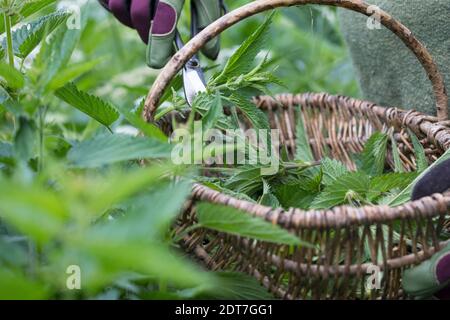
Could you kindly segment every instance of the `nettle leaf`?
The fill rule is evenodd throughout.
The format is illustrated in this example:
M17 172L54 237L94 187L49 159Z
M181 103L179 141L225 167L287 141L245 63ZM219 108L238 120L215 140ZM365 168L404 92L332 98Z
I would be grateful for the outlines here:
M195 111L201 115L203 123L211 121L209 120L204 120L204 119L210 111L211 105L215 102L216 96L212 94L209 94L205 92L200 92L202 93L197 94L194 100L194 105ZM222 95L221 97L220 105L216 104L215 109L211 111L215 115L214 122L212 127L222 129L224 130L234 128L230 123L230 117L225 116L223 112ZM211 125L209 122L206 126L207 127ZM209 117L212 119L212 113Z
M14 52L18 57L23 58L27 57L31 52L44 38L47 35L57 28L60 25L65 22L70 15L70 13L66 12L56 12L40 18L37 20L23 26L16 30L12 33L14 49ZM5 42L2 46L6 47Z
M255 168L251 167L253 168L245 169L241 170L226 180L225 187L236 192L246 194L250 196L252 195L263 187L263 183L261 175L261 168Z
M19 119L19 127L16 133L14 141L15 155L23 161L27 161L34 156L34 152L37 140L37 130L35 121L22 116Z
M38 55L33 64L33 68L38 69L39 78L36 81L40 87L49 90L55 89L62 86L69 81L62 83L67 76L61 72L67 65L77 44L81 34L80 30L65 28L60 28L50 36L48 40L43 43Z
M246 39L242 45L237 49L227 62L222 72L211 81L214 83L222 83L231 77L246 73L252 70L256 57L261 50L268 39L270 26L274 12L272 12L252 35Z
M181 180L174 183L172 181L164 183L164 182L157 183L157 187L136 198L132 198L128 211L129 213L122 222L123 227L127 226L125 232L129 233L125 238L138 238L145 239L152 238L156 240L164 238L165 233L169 230L171 225L182 209L182 207L190 193L192 185L188 180ZM157 208L157 210L149 210L149 208Z
M0 61L0 77L4 79L6 82L8 87L16 89L20 89L24 87L25 81L23 74L14 68L2 61Z
M314 159L309 141L309 138L307 134L301 110L301 106L300 108L297 122L296 127L296 152L295 159L307 162L311 162L315 160Z
M136 128L140 130L145 136L157 139L163 142L167 142L168 138L155 124L147 122L137 113L129 111L126 107L118 107L120 112L128 122Z
M413 189L415 184L421 179L433 168L437 165L448 159L450 159L450 149L448 149L444 154L426 169L419 174L414 180L412 183L411 183L397 195L391 199L389 200L388 204L391 206L396 206L401 205L409 201L410 201Z
M39 244L44 244L52 239L63 230L64 221L67 217L67 212L63 200L45 188L42 188L34 184L28 184L24 185L12 182L4 179L0 179L0 219L13 227L17 230L25 234Z
M384 170L387 150L388 135L380 132L376 132L368 139L365 145L364 149L362 153L362 164L361 170L372 176L376 176L382 174Z
M389 173L378 176L371 179L370 184L370 190L376 190L382 192L387 192L393 189L398 188L404 188L412 182L416 178L418 174L415 172L407 172L403 173Z
M204 132L214 127L216 123L223 114L222 98L219 92L217 92L213 100L210 100L210 103L208 103L208 110L204 116L202 118L202 128Z
M11 22L12 26L13 26L24 19L34 14L53 3L54 3L58 0L31 0L33 1L29 1L23 5L19 12L19 14L13 15L11 18ZM0 34L3 34L5 31L5 26L3 21L0 21Z
M267 181L263 179L263 193L259 200L259 204L271 207L276 208L280 206L280 204L277 198L272 192L271 187Z
M343 175L347 174L349 172L345 165L341 162L337 160L328 158L325 158L321 160L321 165L323 173L323 177L322 182L326 185L328 185L332 183L337 180L337 179Z
M0 104L2 104L6 102L11 99L12 99L11 95L9 93L4 87L0 85Z
M108 127L114 122L118 119L119 115L118 111L110 103L103 100L98 97L89 94L85 92L78 90L74 83L69 83L55 92L56 96L70 105L74 107L88 115L107 127Z
M94 59L89 61L72 64L61 70L55 75L49 84L48 89L52 91L57 89L63 86L84 74L90 71L96 67L100 63L105 60L103 58Z
M5 163L10 164L14 162L14 145L8 142L0 141L0 163Z
M50 295L49 290L47 285L30 279L17 269L13 270L8 268L2 267L0 270L0 278L1 282L0 291L0 300L34 300L47 299Z
M270 128L269 122L266 114L254 104L253 104L249 98L243 95L237 93L233 93L229 98L232 102L236 104L236 106L247 118L252 124L255 129L265 129L269 130Z
M74 146L68 153L68 159L73 166L86 168L91 167L97 167L118 162L137 159L152 158L168 158L171 154L172 146L155 139L144 137L136 137L127 135L117 134L105 135L97 136L93 139L81 142Z
M273 243L293 245L301 245L310 246L305 242L301 241L298 237L292 234L278 226L267 222L260 218L254 217L247 213L237 209L222 205L206 203L201 203L197 205L197 216L199 224L203 227L218 231Z
M395 172L404 172L404 168L401 161L399 152L397 144L395 139L392 135L391 138L392 150L392 154L394 162L394 168Z
M215 272L214 274L216 278L215 280L217 284L214 288L198 293L194 298L200 299L204 298L209 299L217 299L246 300L266 300L273 299L273 296L253 277L243 273L233 272Z
M413 144L414 152L416 160L417 167L417 171L421 172L427 168L429 164L423 147L418 138L408 127L408 132L411 140Z
M151 189L155 187L163 185L164 179L162 178L176 174L183 174L184 168L180 168L170 164L154 164L150 166L137 168L138 169L111 171L113 173L106 175L94 175L92 171L85 183L85 187L82 194L83 204L89 208L88 214L92 216L99 214L104 214L105 210L121 203L145 190ZM177 198L180 194L174 197L174 203L178 202Z
M317 194L317 191L313 192L311 190L307 190L303 189L301 185L281 184L275 190L275 194L281 205L285 208L290 208L290 207L303 209L305 210L309 209L310 206Z
M325 188L314 200L311 205L311 209L324 209L333 207L353 200L357 201L364 197L369 190L370 184L370 180L369 176L362 172L351 172L342 176L337 180L325 187Z
M135 241L115 237L117 229L121 229L120 224L110 224L108 228L98 231L95 228L91 231L81 240L76 245L84 251L90 254L100 264L107 266L107 271L117 275L125 271L132 270L144 274L180 287L186 288L204 285L213 285L214 281L214 276L210 273L204 272L196 265L191 261L180 256L174 252L166 245L161 242ZM95 275L100 279L104 277L103 273ZM95 285L95 280L86 282L91 285Z
M267 192L269 193L264 193L261 197L259 201L259 204L270 207L275 208L276 208L280 207L280 203L276 196L271 192Z
M415 172L408 172L406 173L389 173L378 176L371 179L370 184L370 198L373 199L382 194L382 193L386 193L394 189L402 189L406 187L419 175Z

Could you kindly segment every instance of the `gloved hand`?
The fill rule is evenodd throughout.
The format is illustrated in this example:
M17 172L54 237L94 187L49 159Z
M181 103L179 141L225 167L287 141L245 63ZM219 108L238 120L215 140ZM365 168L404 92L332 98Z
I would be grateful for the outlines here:
M405 271L403 278L403 288L407 294L419 298L428 298L434 296L440 299L450 299L450 243L447 246L436 254L429 260L422 263L416 267Z
M176 32L176 28L185 0L99 0L103 7L110 11L121 23L137 30L141 38L147 45L147 64L153 68L162 68L170 58L174 52L174 40ZM197 12L197 24L195 27L200 31L221 16L223 12L223 0L193 0L192 7ZM219 38L212 39L203 49L202 52L211 59L215 59L219 53L220 47Z
M416 267L405 271L403 278L403 288L408 295L420 298L428 298L434 296L440 299L450 299L450 244L437 253L430 259ZM450 189L450 159L443 162L432 169L415 185L412 195L412 199L416 200L435 193L441 193Z

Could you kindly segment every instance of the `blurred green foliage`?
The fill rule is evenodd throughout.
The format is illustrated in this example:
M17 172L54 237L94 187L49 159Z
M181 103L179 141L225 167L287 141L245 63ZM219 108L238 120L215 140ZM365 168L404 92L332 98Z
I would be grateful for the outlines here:
M266 291L253 279L241 274L205 272L181 253L170 228L190 191L192 170L173 166L164 159L170 151L163 134L155 127L144 123L139 117L141 103L159 71L145 67L145 48L134 31L122 26L95 1L90 0L81 7L80 29L65 28L68 19L79 18L74 14L54 13L68 1L34 0L25 2L11 17L13 48L8 45L3 3L0 25L1 48L0 85L0 298L91 298L95 299L146 298L268 298ZM275 16L268 46L272 63L277 66L276 75L286 84L286 88L273 87L274 93L283 90L292 92L321 91L358 96L358 91L338 27L334 10L327 8L306 7L288 9ZM263 17L259 16L240 23L222 36L223 50L219 59L220 64L261 24ZM67 284L73 264L81 269L81 290L69 290ZM147 158L150 165L142 169L136 159ZM247 2L240 0L229 4L232 9ZM15 56L15 65L8 64L11 49ZM139 129L148 139L133 137ZM23 23L31 23L31 28L23 27ZM180 28L186 34L187 24Z

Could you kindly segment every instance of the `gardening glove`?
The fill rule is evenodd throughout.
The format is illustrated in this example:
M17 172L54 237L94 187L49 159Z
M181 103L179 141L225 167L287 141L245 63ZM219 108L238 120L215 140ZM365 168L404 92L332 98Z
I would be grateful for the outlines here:
M99 0L100 4L112 13L120 22L129 27L136 29L143 42L147 43L147 64L153 68L162 68L167 62L173 54L175 50L173 45L175 37L177 24L182 11L185 0ZM221 16L223 12L223 0L193 0L193 10L196 10L197 16L197 22L196 29L200 31ZM201 51L209 58L213 60L217 58L220 48L219 38L218 37L209 41Z
M430 259L416 267L405 271L403 278L403 285L405 292L409 295L421 298L427 298L433 296L440 299L450 299L450 244L437 253ZM415 200L437 193L442 193L450 189L450 159L436 166L427 173L414 187L411 199Z
M450 244L449 244L436 254L430 259L422 263L416 267L405 271L403 278L403 287L406 294L419 298L428 298L434 296L440 299L450 299Z

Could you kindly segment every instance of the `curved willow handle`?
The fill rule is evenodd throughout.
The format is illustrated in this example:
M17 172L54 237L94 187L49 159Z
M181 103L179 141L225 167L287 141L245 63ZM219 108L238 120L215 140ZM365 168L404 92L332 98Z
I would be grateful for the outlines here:
M155 81L148 95L145 103L144 116L147 121L153 121L155 112L160 98L172 79L187 61L197 52L210 40L229 27L246 18L261 12L279 7L285 7L310 4L327 5L341 7L358 12L367 16L371 15L370 5L360 0L256 0L230 12L217 20L211 24L193 38L180 50L176 53L163 69ZM438 69L432 57L424 45L415 38L411 31L384 11L380 10L378 13L381 23L399 37L405 44L415 55L425 70L432 84L435 98L438 118L442 120L448 119L448 99L443 78Z

